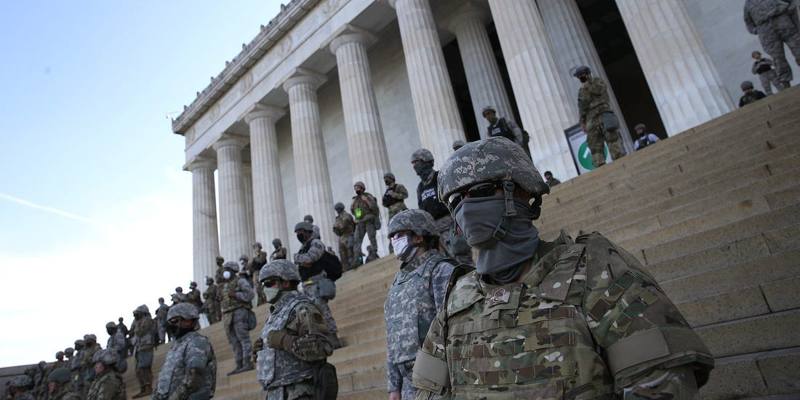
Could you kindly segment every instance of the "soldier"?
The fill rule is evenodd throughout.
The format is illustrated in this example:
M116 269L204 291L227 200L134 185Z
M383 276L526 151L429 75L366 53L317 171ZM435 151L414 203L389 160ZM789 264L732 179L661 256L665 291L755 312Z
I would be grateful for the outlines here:
M761 44L766 53L774 60L778 91L788 88L793 78L792 71L785 54L784 43L788 46L796 61L800 60L800 23L798 19L797 8L788 1L782 0L747 0L744 7L744 20L747 28L750 33L758 36Z
M408 191L404 185L397 183L394 174L390 173L386 173L384 176L384 182L386 185L386 190L382 198L382 205L388 209L389 222L398 213L407 209L407 207L404 201L409 196Z
M40 361L34 369L35 371L33 377L34 384L34 388L31 392L36 398L40 398L46 391L46 375L48 367L46 361Z
M20 375L11 379L8 386L9 390L10 399L17 400L35 400L35 396L31 392L34 388L34 383L32 378L27 375Z
M773 66L773 62L769 58L763 57L759 51L753 51L751 57L755 60L753 64L752 71L753 74L758 76L762 86L766 95L772 95L772 86L775 86L776 89L780 90L780 83L777 78L777 75Z
M185 296L186 302L190 303L199 309L201 309L203 305L202 298L201 294L197 288L197 283L193 280L190 284L190 290Z
M432 216L423 210L405 210L389 221L388 235L394 246L398 259L402 262L400 270L396 274L384 305L387 345L387 381L390 400L413 400L416 392L412 385L412 371L417 351L425 337L429 326L443 303L447 284L454 267L451 260L438 250L438 234Z
M126 337L122 330L113 321L106 324L106 330L109 336L107 343L106 349L115 353L118 357L119 363L116 368L118 372L123 373L127 370L127 363L126 359L127 355L127 342Z
M123 317L119 317L117 326L122 332L125 336L127 336L129 331L128 332L128 328L124 323L124 319Z
M274 249L270 256L270 261L274 261L280 259L286 259L288 255L288 252L286 248L282 246L281 239L275 238L272 242Z
M639 123L634 128L637 135L637 139L634 143L634 149L638 151L660 140L656 134L652 133L646 133L647 128L645 124Z
M218 284L219 283L223 281L223 270L224 258L220 256L217 256L215 260L217 268L216 267L215 276L215 280Z
M359 181L354 184L354 190L356 195L352 198L351 208L351 212L354 217L356 225L353 243L353 249L354 267L360 266L363 255L362 249L362 244L365 234L369 237L370 244L375 248L377 248L376 230L380 228L380 216L377 201L373 195L365 191L365 187L364 183Z
M294 255L294 262L298 267L302 284L301 291L315 300L315 304L319 307L327 325L331 340L335 347L339 348L338 330L327 301L335 296L335 284L325 276L323 258L326 252L324 244L318 239L314 239L311 225L306 222L301 222L295 225L295 232L299 241L303 244L298 253Z
M739 102L739 107L743 107L756 101L764 98L767 96L762 92L754 89L753 83L749 81L744 81L740 86L743 92L743 94Z
M112 351L106 350L99 350L94 354L92 358L95 377L90 386L86 398L88 400L124 400L126 399L124 382L116 369L119 361L117 354Z
M207 277L206 279L207 289L203 295L206 300L204 304L206 314L210 324L213 324L221 320L221 314L219 298L220 293L219 292L218 287L215 283L213 278Z
M169 308L165 303L164 298L160 297L158 300L159 305L155 313L156 316L155 321L157 323L158 333L158 343L161 344L166 343L166 321L167 315Z
M81 372L81 367L83 362L85 342L83 339L79 339L74 342L75 355L71 361L70 366L72 381L72 391L80 394L84 393L84 387Z
M417 398L428 399L429 395L449 393L458 398L562 398L690 399L707 380L714 358L661 288L633 256L595 231L572 240L564 233L552 243L542 240L532 222L539 217L541 198L549 189L525 153L505 140L491 139L468 144L453 155L441 168L439 196L448 200L448 206L471 246L479 250L475 272L454 271L443 308L438 312L415 361L413 384L424 391Z
M232 375L251 370L254 368L250 360L252 345L249 337L251 308L254 295L253 290L248 280L238 275L239 267L237 263L230 261L224 264L223 282L221 288L221 309L223 316L224 327L228 340L232 347L236 363L236 368L227 374Z
M355 228L355 222L352 215L345 211L345 207L343 203L339 202L334 205L334 208L337 214L333 228L333 231L338 237L339 258L345 271L350 270L353 260L353 254L352 250L353 246L353 235Z
M84 335L85 346L83 350L84 354L82 358L81 371L81 378L83 382L84 395L88 389L91 382L95 377L95 372L93 366L93 357L101 348L97 341L96 335L92 334Z
M173 303L172 305L174 305L186 301L186 297L181 286L175 288L175 293L171 295L171 299Z
M452 147L453 151L456 151L465 145L465 141L460 139L453 142Z
M522 130L513 120L502 117L498 117L495 108L491 106L485 106L482 111L482 115L489 123L486 137L504 137L516 143L525 149L528 145L524 142L524 138Z
M148 396L152 393L152 369L154 340L154 331L157 336L156 321L152 320L149 308L145 305L140 305L133 311L134 321L132 324L130 333L133 337L134 350L134 354L136 362L136 377L140 387L140 391L132 398L138 398Z
M573 74L581 83L578 96L578 105L580 117L580 125L586 134L588 146L591 152L593 165L596 169L605 164L605 143L607 143L613 160L617 160L625 155L619 132L619 127L610 125L604 116L614 115L611 109L606 83L601 78L592 76L590 68L586 66L580 66L575 69Z
M304 222L311 224L313 228L313 237L316 239L321 239L319 227L313 223L314 221L313 216L311 215L305 215L304 218Z
M267 262L267 254L262 250L262 246L260 242L255 242L253 245L254 254L252 259L248 265L248 270L252 279L252 283L258 299L256 304L261 305L265 303L265 299L262 291L256 278L260 270Z
M74 348L72 347L66 347L64 351L65 361L65 365L64 365L68 370L71 366L74 355Z
M544 174L546 184L547 184L549 188L554 188L552 187L556 186L561 183L561 181L554 177L551 171L546 171Z
M57 367L49 374L47 379L48 385L46 398L49 400L81 400L81 397L77 394L71 391L70 380L70 372L68 368L62 367Z
M314 300L298 291L298 284L301 279L297 266L286 260L277 260L263 267L258 278L263 285L267 301L271 306L269 317L262 330L261 337L264 347L257 355L257 378L266 392L266 399L335 399L337 391L335 368L324 361L332 354L334 346L330 341L328 329L323 317ZM321 376L325 379L314 379Z
M168 326L174 337L176 338L165 358L164 363L160 371L152 400L208 400L214 396L216 385L216 360L212 345L208 338L197 332L199 328L199 313L197 308L190 304L184 303L171 308L168 315Z

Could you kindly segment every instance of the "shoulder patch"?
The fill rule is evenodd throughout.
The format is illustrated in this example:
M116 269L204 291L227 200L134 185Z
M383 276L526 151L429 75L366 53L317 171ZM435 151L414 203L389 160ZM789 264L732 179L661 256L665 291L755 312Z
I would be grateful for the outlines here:
M448 289L447 310L447 316L452 315L467 308L476 302L484 298L478 289L479 286L477 273L473 271L460 277L455 281L455 285Z
M562 302L566 300L577 269L586 247L582 244L573 244L568 246L561 251L550 272L544 277L539 285L539 296L546 299Z

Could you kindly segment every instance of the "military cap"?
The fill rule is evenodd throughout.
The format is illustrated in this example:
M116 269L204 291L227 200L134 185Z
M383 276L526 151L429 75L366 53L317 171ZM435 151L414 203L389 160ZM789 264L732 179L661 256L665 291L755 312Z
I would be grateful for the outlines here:
M16 388L26 388L30 389L33 385L33 381L30 376L26 375L19 375L10 380L10 386Z
M434 236L438 237L439 235L436 229L433 217L426 211L418 209L408 209L402 211L397 214L389 221L388 228L388 236L392 237L395 233L403 231L411 231L420 236Z
M59 367L50 372L48 376L48 382L51 382L59 384L64 384L70 382L71 378L71 373L69 369L63 367Z
M185 320L194 320L199 319L199 313L197 307L189 303L180 303L170 307L167 316L167 320L177 317L181 318Z
M108 322L106 325L107 330L109 328L115 328L118 326L113 322Z
M303 221L296 224L294 230L296 232L302 230L302 231L313 232L313 225L307 222Z
M339 202L338 202L334 205L334 209L338 211L344 210L345 207L343 203Z
M411 162L418 161L429 162L433 162L434 160L433 154L427 149L421 148L412 153Z
M273 277L277 277L285 281L300 281L301 279L298 271L298 267L293 263L284 259L276 260L262 267L259 273L259 281L262 282L267 279Z
M92 334L88 334L84 335L84 341L86 342L91 341L95 341L95 343L97 339L96 335Z
M753 83L750 81L743 81L740 86L742 91L753 89L754 87Z
M587 74L591 73L591 69L587 66L583 65L575 68L573 72L573 77L577 77L583 74Z
M71 356L74 352L74 348L70 347L69 347L64 350L65 355L69 355Z
M484 115L488 112L491 112L496 113L496 109L492 106L485 106L482 110L482 115Z
M106 365L115 365L119 360L118 355L114 352L107 349L103 349L98 351L93 355L92 360L93 363L97 363L99 362Z
M389 172L388 172L384 174L384 179L391 179L393 181L397 180L396 179L395 175L393 173Z
M455 141L454 141L452 145L453 150L457 150L464 146L465 145L465 141L460 139Z
M146 304L143 304L139 306L134 310L134 313L150 314L149 309Z
M306 222L313 223L314 220L312 215L305 215L303 219Z
M276 238L272 241L273 246L280 246L282 245L282 241L280 239Z
M438 176L438 190L439 198L449 202L450 195L480 183L504 181L512 181L518 187L532 195L549 193L549 188L534 165L521 146L502 137L496 137L469 143L454 153L442 166Z
M358 181L354 183L354 187L358 186L364 189L366 188L365 184L361 181Z
M238 272L239 270L239 264L233 261L228 261L224 263L223 268L224 269L230 270L234 272Z

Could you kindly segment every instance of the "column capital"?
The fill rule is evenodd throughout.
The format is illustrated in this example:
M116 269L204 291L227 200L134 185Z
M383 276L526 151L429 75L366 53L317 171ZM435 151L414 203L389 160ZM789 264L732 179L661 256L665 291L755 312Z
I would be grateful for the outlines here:
M238 147L241 151L248 142L243 138L238 136L228 135L224 135L218 139L212 146L215 151L219 151L220 149L232 146Z
M313 86L315 89L322 85L328 78L324 75L306 68L299 67L283 82L283 89L287 92L295 86L302 84L307 84Z
M193 171L196 169L216 169L216 160L205 157L199 156L186 163L183 170L189 171Z
M366 30L347 24L338 32L334 36L330 43L329 48L332 53L336 54L337 49L344 44L353 43L359 43L363 44L367 47L378 41L378 39L376 35Z
M285 110L281 107L266 105L258 103L250 108L244 115L243 120L248 124L257 119L267 119L273 122L275 122L286 114Z
M470 1L468 1L456 10L449 19L444 22L444 26L451 32L456 32L463 23L477 20L483 24L488 20L489 13L484 9Z

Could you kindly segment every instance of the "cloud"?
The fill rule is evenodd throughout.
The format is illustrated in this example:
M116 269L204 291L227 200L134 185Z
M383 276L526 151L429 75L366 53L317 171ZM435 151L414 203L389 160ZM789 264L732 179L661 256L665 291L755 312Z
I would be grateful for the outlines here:
M27 207L63 217L92 225L96 223L89 218L76 214L56 208L35 203L15 196L3 193L0 193L0 199L1 199Z

